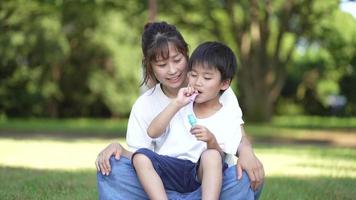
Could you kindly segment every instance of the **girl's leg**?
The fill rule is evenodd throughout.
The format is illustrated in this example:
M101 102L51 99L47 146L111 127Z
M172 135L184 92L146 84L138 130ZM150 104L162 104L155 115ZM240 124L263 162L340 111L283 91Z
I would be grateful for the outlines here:
M202 199L205 200L215 200L219 199L221 189L222 181L222 158L220 154L217 150L213 149L209 149L205 151L204 151L201 156L200 161L198 172L198 176L201 181Z
M146 155L138 153L133 156L132 161L134 167L136 171L138 177L145 191L151 200L164 200L168 199L161 179L155 170L153 166L151 161Z
M253 191L251 187L250 186L250 181L248 176L246 172L244 170L243 173L242 177L239 181L237 178L236 165L230 167L224 171L224 175L222 189L220 196L220 199L223 200L238 199L242 199L249 200L258 199L260 194L261 190Z
M112 168L111 173L107 176L102 175L100 172L97 172L97 180L98 192L99 200L113 200L113 199L117 200L138 199L147 200L149 199L147 195L143 189L138 179L130 160L127 158L122 156L118 161L113 157L110 158L110 164Z
M118 161L113 157L110 158L110 164L112 167L111 173L107 176L102 175L100 172L97 172L97 180L98 192L99 200L126 200L130 199L141 200L147 200L149 199L147 195L139 181L131 162L128 158L122 156ZM166 191L168 199L182 199L197 200L201 199L201 194L200 190L193 193L182 194L174 191L170 191Z

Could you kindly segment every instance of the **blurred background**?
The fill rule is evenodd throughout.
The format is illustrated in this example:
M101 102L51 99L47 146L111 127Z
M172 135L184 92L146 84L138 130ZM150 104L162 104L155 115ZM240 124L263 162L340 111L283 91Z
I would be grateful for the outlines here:
M110 141L124 141L127 120L132 104L141 93L140 85L142 78L140 39L144 24L150 21L165 21L176 25L190 46L190 52L200 43L209 40L216 40L226 43L235 51L239 61L239 72L232 85L243 110L247 133L253 142L257 156L263 161L266 171L266 186L260 199L353 199L356 195L352 188L356 186L356 1L352 0L188 0L175 1L151 0L1 0L0 5L0 178L9 184L0 183L0 195L6 199L97 199L94 166L95 157Z
M106 1L102 0L90 1L40 0L36 1L14 0L1 2L0 71L1 75L0 94L0 118L25 117L70 118L77 117L91 117L104 118L127 117L133 102L139 95L139 86L141 79L141 60L140 37L145 23L150 20L165 21L175 24L182 32L190 46L191 51L200 43L207 40L216 40L224 42L233 48L238 56L240 65L239 74L234 85L246 118L256 121L270 120L273 115L283 115L356 116L356 91L351 89L356 85L356 16L339 8L355 6L351 1L234 1L202 1L198 0L186 1ZM150 8L148 3L155 4Z

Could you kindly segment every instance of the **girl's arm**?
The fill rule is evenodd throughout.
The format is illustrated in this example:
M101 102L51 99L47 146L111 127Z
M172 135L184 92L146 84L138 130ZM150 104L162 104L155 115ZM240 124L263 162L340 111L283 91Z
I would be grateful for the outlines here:
M242 175L242 170L246 171L251 181L251 185L253 189L257 189L262 183L265 175L263 166L261 162L255 155L250 142L246 135L243 127L242 112L236 97L234 93L230 87L223 94L220 99L222 104L230 109L235 111L238 117L236 124L237 123L241 124L241 133L242 135L240 143L237 150L236 155L239 157L237 167L238 179L241 179Z
M153 119L149 126L147 130L147 134L152 138L156 138L160 136L165 132L167 127L168 127L169 123L176 113L179 111L180 107L177 103L177 102L173 100L166 108Z
M241 126L242 137L241 140L238 150L237 155L239 157L238 161L237 166L238 179L241 179L242 175L242 170L246 171L250 179L252 188L255 189L259 188L263 183L264 178L265 174L263 165L259 159L256 156L253 151L252 146L245 133L243 126Z

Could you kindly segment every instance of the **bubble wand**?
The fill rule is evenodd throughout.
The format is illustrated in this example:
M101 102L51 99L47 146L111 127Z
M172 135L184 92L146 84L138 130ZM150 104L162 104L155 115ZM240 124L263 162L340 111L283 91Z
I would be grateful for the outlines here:
M188 116L188 120L190 124L192 127L196 125L197 121L193 114L189 114ZM193 104L194 101L198 94L199 93L195 93L191 95L190 98L191 103Z

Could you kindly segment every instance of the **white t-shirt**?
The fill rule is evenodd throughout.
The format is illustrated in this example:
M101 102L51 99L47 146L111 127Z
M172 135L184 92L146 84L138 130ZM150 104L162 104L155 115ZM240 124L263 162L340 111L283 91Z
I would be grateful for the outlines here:
M162 155L166 155L182 159L188 159L195 163L198 160L201 154L206 148L206 143L197 140L189 131L191 127L188 121L187 114L192 112L188 105L182 109L173 117L165 134L155 139L150 138L147 134L147 129L152 120L172 101L162 91L160 84L157 84L156 86L147 91L137 99L132 108L128 124L126 139L128 145L131 151L135 151L140 148L148 148ZM235 154L241 138L241 130L240 125L244 123L242 119L242 113L236 97L230 87L219 99L223 106L217 113L210 117L205 119L197 119L198 124L206 126L216 137L218 142L226 153ZM221 135L221 129L225 133ZM222 137L226 135L229 137Z

